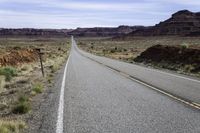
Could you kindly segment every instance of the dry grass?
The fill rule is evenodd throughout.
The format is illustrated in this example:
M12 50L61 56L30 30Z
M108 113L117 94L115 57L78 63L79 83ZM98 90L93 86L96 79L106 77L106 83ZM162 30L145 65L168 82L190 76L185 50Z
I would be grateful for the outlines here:
M15 106L13 107L12 112L15 114L23 114L28 113L31 109L31 108L28 97L25 95L21 95L18 99L18 101L17 101Z
M21 133L21 129L22 130L26 128L26 124L24 122L15 120L0 120L0 133Z
M124 40L117 39L101 38L78 38L78 44L80 48L91 53L101 56L104 56L115 59L120 60L131 63L134 63L134 59L147 49L152 46L160 44L161 45L173 45L171 46L179 45L184 48L189 48L200 49L200 38L198 37L172 37L167 36L163 37L137 37L131 38ZM190 65L183 69L181 71L179 68L177 69L179 73L187 74L197 76L200 74L188 72L191 68L192 69ZM159 64L140 64L143 65L149 65L153 67L164 69L168 69L169 67L164 67ZM166 66L169 66L169 64L166 64Z
M11 77L10 82L5 81L5 76L0 76L0 91L1 95L0 100L0 107L0 120L4 116L8 116L9 119L18 118L22 120L26 121L29 115L23 115L30 111L30 113L34 111L34 109L31 105L32 100L22 100L25 98L18 98L22 96L28 97L33 100L35 95L42 95L41 93L45 91L48 88L49 84L53 84L53 80L54 74L63 64L66 60L68 56L68 52L70 47L69 40L65 38L0 38L0 55L5 55L3 54L9 53L10 50L15 49L29 49L40 48L45 54L42 56L45 74L45 78L42 77L39 60L30 63L20 64L19 66L15 66L17 74L17 76ZM2 131L3 130L7 131L8 130L3 127ZM51 66L53 66L53 74ZM1 90L4 88L4 91ZM51 75L49 79L49 75ZM38 109L37 107L34 108Z
M128 40L116 40L105 38L78 38L78 43L81 48L92 53L99 55L105 56L116 59L128 60L130 56L133 58L137 57L139 55L148 48L158 44L165 45L180 45L186 47L200 48L200 38L198 37L134 37L136 38L131 38Z
M33 90L36 94L41 93L42 93L44 89L44 85L41 83L37 83L33 85L32 92Z
M5 76L0 76L0 94L3 90L5 85Z

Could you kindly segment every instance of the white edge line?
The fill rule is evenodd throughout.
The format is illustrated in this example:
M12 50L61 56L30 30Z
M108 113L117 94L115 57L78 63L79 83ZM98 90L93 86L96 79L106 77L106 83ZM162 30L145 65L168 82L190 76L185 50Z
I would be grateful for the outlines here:
M128 64L138 66L136 67L141 67L145 69L147 69L151 71L157 72L163 74L171 76L178 78L181 78L186 80L190 80L191 81L200 83L200 80L195 79L187 77L184 77L184 75L182 76L175 74L167 72L160 70L158 70L154 68L150 68L143 66L138 65L136 64L132 64L128 63ZM125 63L127 62L123 62L121 63ZM105 58L107 57L102 57ZM110 59L113 60L115 59ZM116 61L118 61L117 59Z
M151 71L154 71L159 73L168 75L173 76L179 78L185 79L186 80L190 80L191 81L200 83L200 80L195 79L187 77L184 77L184 75L182 76L175 74L167 72L160 70L158 70L154 68L150 68L143 66L139 66L141 65L127 63L127 64L132 65L134 65L138 67L142 67ZM111 60L118 61L120 60L118 60L105 57L91 54L91 53L88 54L92 55L95 59L95 56L102 58L110 59ZM125 63L127 62L125 62L121 61L119 62ZM83 51L85 53L89 53L84 51ZM87 57L89 56L87 55L86 55Z
M200 109L200 105L199 107L200 104L194 102L190 103L189 102L175 96L172 96L174 95L168 93L164 91L154 87L143 82L138 80L131 77L127 74L123 72L119 72L120 74L126 77L131 79L132 80L152 89L165 95L172 98L185 104L193 107L197 109ZM189 80L193 81L200 82L199 80L192 79L190 78L184 77L169 73L154 69L146 68L153 71L157 71L157 72L173 76ZM85 56L89 58L91 58L86 55ZM96 62L102 62L100 61L96 60L98 61ZM113 69L110 68L112 71ZM96 56L99 57L101 56ZM102 57L105 58L107 57ZM106 67L108 68L110 67Z
M180 78L192 81L200 83L200 81L198 80L186 77L177 75L175 74L170 73L159 70L147 68L153 71L159 72L160 73L169 75Z
M183 99L177 97L172 94L169 93L164 91L165 90L161 90L148 84L134 78L133 78L129 75L125 73L120 71L120 72L117 71L111 68L104 65L106 67L112 71L113 71L120 74L121 75L140 84L145 86L151 89L167 96L178 101L190 106L199 110L200 110L200 104L199 104L195 102L193 102L191 103Z
M193 102L191 103L187 101L177 97L169 93L159 89L148 84L143 82L131 77L131 76L125 73L120 71L121 72L118 72L115 70L111 68L104 65L106 67L111 70L116 72L125 77L135 81L136 82L145 86L152 89L153 90L154 90L161 93L162 94L163 94L171 98L183 103L187 105L192 106L192 107L197 109L200 110L200 104ZM90 57L86 56L87 57L91 59Z
M70 52L69 55L67 62L65 66L63 77L61 89L60 94L59 104L58 113L57 120L56 129L56 133L63 133L63 119L64 105L64 93L65 87L66 75L69 61L70 57Z

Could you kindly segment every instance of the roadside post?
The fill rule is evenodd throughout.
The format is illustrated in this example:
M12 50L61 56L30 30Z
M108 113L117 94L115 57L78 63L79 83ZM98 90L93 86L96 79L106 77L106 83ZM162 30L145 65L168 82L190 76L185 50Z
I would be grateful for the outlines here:
M42 75L44 77L45 76L44 71L44 69L42 59L42 55L44 55L44 51L43 53L40 48L37 48L36 50L38 54L40 62Z

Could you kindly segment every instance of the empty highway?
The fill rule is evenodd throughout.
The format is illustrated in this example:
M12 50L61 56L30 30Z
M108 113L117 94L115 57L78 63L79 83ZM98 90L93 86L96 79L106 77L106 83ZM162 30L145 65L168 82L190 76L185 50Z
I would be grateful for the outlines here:
M61 90L61 95L60 99L61 103L59 106L63 110L57 110L63 113L58 112L58 118L62 118L61 120L57 120L56 132L73 133L130 133L134 132L141 133L153 133L157 132L164 133L187 133L189 132L196 133L200 132L200 111L190 106L165 95L158 92L144 85L134 81L121 74L82 55L75 45L75 41L72 39L72 47L70 57L67 64L65 81L63 91Z
M41 123L38 130L34 129L37 127L31 127L29 133L111 133L200 133L200 110L186 101L190 98L198 102L199 98L199 94L200 83L198 79L172 74L138 66L102 57L95 56L77 49L76 42L72 39L72 45L71 52L65 67L58 74L54 89L50 91L50 93L41 107L41 112L37 118L42 118ZM149 79L143 83L140 76L138 77L139 81L132 79L136 74L141 73L142 76L146 70L148 71L144 77ZM153 88L159 88L165 92L169 92L184 99L177 99L159 91ZM187 88L196 91L194 92L187 92ZM133 75L133 77L127 76L127 74ZM171 92L172 87L176 90ZM160 81L160 85L156 81ZM167 86L162 88L162 86Z

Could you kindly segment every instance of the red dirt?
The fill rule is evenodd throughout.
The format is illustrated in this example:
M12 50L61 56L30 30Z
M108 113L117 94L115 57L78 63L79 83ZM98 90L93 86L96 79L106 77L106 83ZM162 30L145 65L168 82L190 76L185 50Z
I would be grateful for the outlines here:
M18 50L11 50L5 54L0 56L0 66L17 66L24 63L28 63L33 62L37 60L38 60L38 55L36 51L32 49L22 49Z

